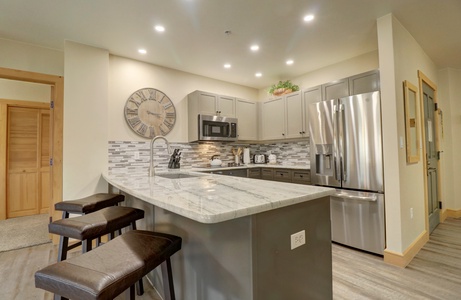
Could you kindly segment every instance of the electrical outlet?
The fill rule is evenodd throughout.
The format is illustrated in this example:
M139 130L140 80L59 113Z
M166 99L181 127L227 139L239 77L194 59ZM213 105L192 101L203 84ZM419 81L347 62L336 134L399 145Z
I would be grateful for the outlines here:
M414 215L414 213L413 208L410 208L410 218L413 219Z
M134 152L134 157L135 159L139 159L140 157L140 155L138 151Z
M295 233L291 235L291 250L295 249L296 248L305 244L306 242L305 234L305 230L302 230L302 231Z

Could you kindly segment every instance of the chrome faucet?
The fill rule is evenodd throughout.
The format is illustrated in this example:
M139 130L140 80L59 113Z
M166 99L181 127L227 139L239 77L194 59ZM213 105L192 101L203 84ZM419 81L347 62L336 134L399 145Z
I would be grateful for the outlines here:
M156 136L151 140L150 151L150 161L149 176L152 177L155 175L155 171L154 160L154 144L157 139L162 139L166 142L168 154L171 154L171 149L168 141L165 137L161 136Z

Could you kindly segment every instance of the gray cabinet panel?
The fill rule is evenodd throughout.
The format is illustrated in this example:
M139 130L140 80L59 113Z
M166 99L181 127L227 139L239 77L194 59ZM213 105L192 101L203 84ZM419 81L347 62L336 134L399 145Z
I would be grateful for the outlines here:
M349 83L348 78L346 78L335 81L322 85L322 89L323 99L326 101L333 99L335 99L345 97L350 95L349 90Z
M380 79L378 70L368 72L349 77L349 87L351 95L355 95L360 94L377 91L381 90L380 89Z

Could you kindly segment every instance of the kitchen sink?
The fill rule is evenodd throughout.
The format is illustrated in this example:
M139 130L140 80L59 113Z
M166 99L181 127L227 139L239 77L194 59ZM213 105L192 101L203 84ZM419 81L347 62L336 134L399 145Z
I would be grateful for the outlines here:
M186 178L199 177L204 175L193 174L181 173L166 173L164 174L157 174L154 176L162 177L170 179L182 179Z

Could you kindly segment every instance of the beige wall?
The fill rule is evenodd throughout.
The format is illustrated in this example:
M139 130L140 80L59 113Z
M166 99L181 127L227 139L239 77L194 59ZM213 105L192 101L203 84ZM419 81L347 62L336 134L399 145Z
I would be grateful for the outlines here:
M107 169L107 157L108 117L108 96L109 52L105 50L71 42L65 42L64 107L63 184L63 199L73 199L89 195L98 192L107 192L107 184L101 176L101 172Z
M27 82L4 79L0 79L0 99L19 100L25 101L40 102L50 102L51 91L51 87L49 85L32 83Z
M51 49L10 40L0 39L0 67L15 69L34 72L62 76L64 73L64 52L62 51Z
M410 164L406 162L405 133L403 95L402 83L406 79L418 87L418 70L420 70L433 81L437 83L437 70L435 65L408 31L391 14L378 19L378 35L380 59L383 123L383 137L385 172L386 218L387 244L387 250L402 253L425 231L425 219L424 182L425 178L422 158L419 163ZM414 211L414 216L412 219L409 212L412 207ZM404 143L400 143L401 139Z
M149 64L129 59L110 55L109 114L109 132L108 139L112 140L144 141L147 140L135 134L129 127L126 122L123 114L124 106L129 96L138 89L148 87L157 89L163 92L172 100L175 105L177 116L176 124L173 129L167 136L169 141L178 142L187 142L188 137L187 128L188 117L187 110L187 95L195 90L199 90L237 97L252 100L257 100L257 90L252 88L246 87L209 78Z
M459 196L461 193L461 186L458 179L461 178L461 150L461 140L460 136L461 128L461 70L447 68L439 71L439 87L438 99L443 113L441 133L441 145L442 155L441 167L443 171L443 175L442 179L444 183L442 191L444 208L448 208L457 211L461 211L461 199Z

